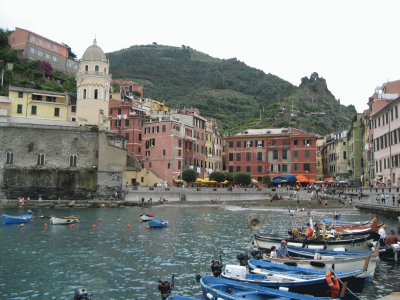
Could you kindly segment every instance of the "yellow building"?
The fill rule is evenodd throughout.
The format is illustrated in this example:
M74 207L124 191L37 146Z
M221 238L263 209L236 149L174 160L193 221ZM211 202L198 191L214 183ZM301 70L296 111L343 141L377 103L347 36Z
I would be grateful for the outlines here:
M9 86L9 102L7 115L10 117L52 120L61 121L73 121L74 114L71 110L70 100L70 96L65 93L52 92L27 88Z

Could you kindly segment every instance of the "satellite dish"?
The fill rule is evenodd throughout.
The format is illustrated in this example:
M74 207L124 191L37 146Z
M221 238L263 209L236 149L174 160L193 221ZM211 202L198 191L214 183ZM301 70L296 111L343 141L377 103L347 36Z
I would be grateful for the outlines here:
M259 230L261 226L261 222L257 214L251 214L248 219L248 224L250 229L255 230Z

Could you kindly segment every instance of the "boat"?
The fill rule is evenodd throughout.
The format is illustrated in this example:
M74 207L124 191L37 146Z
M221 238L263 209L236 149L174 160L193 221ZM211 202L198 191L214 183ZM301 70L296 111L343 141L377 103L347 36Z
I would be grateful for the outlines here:
M69 216L59 217L53 216L51 217L50 218L50 223L53 225L65 225L72 224L80 222L80 217L78 216Z
M254 259L249 259L248 266L252 273L256 274L267 275L266 280L268 283L268 278L272 276L286 278L285 282L281 283L277 286L285 286L290 288L288 290L299 293L310 293L316 296L326 296L325 286L326 289L326 275L328 272L324 270L311 269L303 268ZM367 271L364 269L358 269L347 272L337 272L335 267L335 275L339 278L341 282L347 282L350 290L356 293L362 292L366 277L356 277Z
M395 243L397 244L387 245L385 246L380 248L379 251L379 256L381 260L391 262L399 262L400 260L400 242Z
M167 296L166 300L199 300L206 299L202 296L204 295L187 296L179 295L172 295L168 297Z
M273 246L279 245L282 240L287 240L287 247L307 248L317 250L333 250L336 248L344 248L348 250L355 251L364 251L368 250L372 247L372 243L374 239L371 235L367 235L345 236L338 239L326 239L318 238L314 239L300 238L284 237L280 237L257 233L253 235L253 245L258 248L263 249L269 249Z
M152 220L147 222L147 226L145 227L152 228L163 228L168 226L168 221L166 220L154 219Z
M16 224L27 223L31 221L33 216L32 213L28 213L26 214L15 216L4 214L2 214L1 218L3 223L6 224Z
M313 258L303 258L299 257L295 258L270 258L265 257L263 260L275 263L298 267L306 269L313 269L326 272L333 269L337 272L350 272L354 270L362 269L366 270L355 277L372 279L375 273L376 265L379 260L379 256L375 253L371 252L366 252L364 255L350 256L345 257L341 256L336 256L322 255L316 252Z
M372 221L344 221L337 219L323 219L322 222L323 224L328 225L371 225L372 223Z
M209 300L216 299L232 300L245 299L255 300L278 299L308 300L323 299L333 299L331 298L316 298L312 296L300 294L276 288L270 288L262 286L258 284L246 283L230 279L205 276L200 279L200 283L204 298ZM328 286L325 281L326 288Z
M148 214L141 214L139 217L140 221L143 222L147 222L153 220L155 218L155 214L151 213L146 213Z
M336 248L333 250L317 250L305 248L291 247L287 247L289 255L289 256L294 257L299 257L308 258L312 259L318 256L321 258L329 257L327 258L336 257L343 258L350 257L354 257L367 256L371 255L371 250L363 251L348 251L344 248Z

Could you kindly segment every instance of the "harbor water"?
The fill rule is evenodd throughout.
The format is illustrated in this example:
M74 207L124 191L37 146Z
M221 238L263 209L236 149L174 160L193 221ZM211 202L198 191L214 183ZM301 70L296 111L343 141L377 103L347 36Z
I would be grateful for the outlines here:
M162 299L157 288L158 279L171 281L171 275L175 274L175 293L190 295L200 291L199 287L194 278L196 274L211 275L210 260L222 258L223 263L237 264L236 253L250 249L251 236L253 232L248 225L249 216L256 213L262 222L261 232L281 234L287 234L287 230L293 223L304 224L310 217L305 213L298 213L295 218L290 216L287 210L282 208L244 208L239 206L217 205L201 206L176 204L146 208L134 207L110 209L34 209L35 220L23 227L0 224L0 291L1 299L73 299L75 289L84 288L92 294L92 299ZM400 289L400 265L379 262L375 277L364 289L363 293L358 295L360 299L377 299ZM139 214L153 212L158 218L169 220L169 227L161 229L147 229L145 223L140 223ZM38 217L52 215L65 216L74 214L81 216L81 222L74 227L69 225L50 225L48 219ZM341 210L342 220L370 220L372 215L356 210ZM331 211L311 211L314 220L333 216ZM378 216L391 228L397 228L397 220ZM0 212L15 215L24 213L24 210L5 209Z

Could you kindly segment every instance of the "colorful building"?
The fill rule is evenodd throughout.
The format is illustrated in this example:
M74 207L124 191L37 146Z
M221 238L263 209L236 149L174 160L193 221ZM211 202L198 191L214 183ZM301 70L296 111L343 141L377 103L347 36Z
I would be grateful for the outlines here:
M317 171L316 158L316 136L294 128L275 128L271 129L249 129L232 136L226 137L226 146L225 150L226 154L226 167L228 172L245 172L251 174L252 178L261 183L263 175L268 175L272 178L283 175L303 175L309 179L315 180Z
M32 32L21 28L16 27L14 31L9 34L8 41L11 48L16 51L19 57L27 59L46 61L51 64L54 69L72 74L76 74L78 70L78 62L72 59L69 59L69 55L68 48L63 45Z
M363 140L363 114L357 114L352 121L350 129L347 134L348 164L348 175L349 183L357 186L361 186L364 179L364 164L363 149L364 145Z

